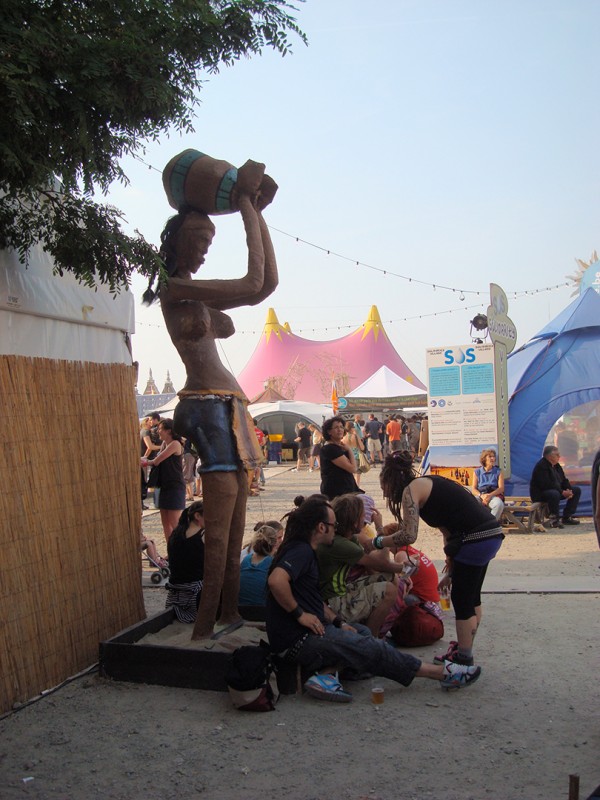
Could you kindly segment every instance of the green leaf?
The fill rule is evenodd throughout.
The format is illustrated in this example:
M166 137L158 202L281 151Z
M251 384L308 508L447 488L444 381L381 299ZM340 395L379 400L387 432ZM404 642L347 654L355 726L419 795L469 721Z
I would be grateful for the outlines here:
M120 211L91 201L94 191L106 192L113 181L127 181L118 160L142 150L144 141L153 141L169 130L190 132L205 73L216 74L220 66L271 48L285 56L290 50L289 33L307 43L291 14L296 8L283 0L49 0L4 0L0 42L0 105L11 112L0 115L0 192L0 246L16 248L23 258L38 241L54 256L59 275L69 271L88 284L105 283L115 292L128 283L133 271L149 276L161 267L155 249L139 235L130 238L122 232ZM56 176L61 178L63 189L59 195L48 191Z

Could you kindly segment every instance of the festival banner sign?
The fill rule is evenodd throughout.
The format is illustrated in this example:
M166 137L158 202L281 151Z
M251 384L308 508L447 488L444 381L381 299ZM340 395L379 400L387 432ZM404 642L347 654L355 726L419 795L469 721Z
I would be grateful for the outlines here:
M498 449L498 440L494 344L459 345L427 349L430 465L432 474L441 474L452 478L470 486L473 470L479 466L480 450L489 448Z
M424 393L417 395L412 395L382 398L380 397L364 398L344 397L339 397L339 409L349 413L363 411L392 411L410 408L427 408L427 397Z

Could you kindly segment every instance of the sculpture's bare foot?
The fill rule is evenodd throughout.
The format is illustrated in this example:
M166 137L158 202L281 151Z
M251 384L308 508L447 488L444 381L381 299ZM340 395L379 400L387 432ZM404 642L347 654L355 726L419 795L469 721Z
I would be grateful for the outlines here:
M191 639L193 641L197 641L203 639L211 639L214 632L213 626L199 629L194 629Z

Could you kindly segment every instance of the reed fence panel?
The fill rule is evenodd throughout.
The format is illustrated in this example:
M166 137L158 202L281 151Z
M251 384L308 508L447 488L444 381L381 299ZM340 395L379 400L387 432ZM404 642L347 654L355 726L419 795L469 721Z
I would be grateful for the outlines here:
M0 490L0 712L28 699L97 661L98 643L144 617L139 546L141 531L141 515L138 424L134 392L134 368L119 364L97 364L0 355L1 439Z

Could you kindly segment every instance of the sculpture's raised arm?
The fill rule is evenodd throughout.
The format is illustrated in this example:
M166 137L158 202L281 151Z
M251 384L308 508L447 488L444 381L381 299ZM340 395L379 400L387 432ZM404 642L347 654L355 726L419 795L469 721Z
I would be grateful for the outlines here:
M247 293L236 294L232 293L229 298L215 301L206 300L207 305L220 310L224 310L244 305L257 305L272 294L278 284L279 279L275 254L267 225L261 213L257 211L264 256L264 262L262 286L255 291ZM251 257L249 246L249 263Z
M248 267L246 275L237 279L196 279L191 276L204 263L204 254L201 241L202 216L200 212L190 211L178 232L174 243L177 254L177 265L166 286L161 289L161 297L167 297L170 301L189 300L201 301L216 309L231 308L246 304L262 292L264 283L265 257L258 214L249 197L241 195L239 208L245 226L248 251Z
M165 186L172 205L178 204L183 219L171 236L170 248L176 255L176 265L170 264L166 258L170 280L160 293L173 301L192 300L203 302L215 309L223 310L244 305L256 305L269 296L278 284L277 264L269 232L261 212L272 201L277 189L275 182L264 174L264 165L253 161L248 161L238 170L223 162L203 156L187 164L185 160L186 152L198 155L196 151L186 151L171 161L165 170ZM203 223L199 215L203 214L232 212L239 209L245 229L248 252L248 267L246 275L238 279L191 279L202 263L212 239L205 236L207 243L205 248L201 247L202 228L211 223ZM185 166L185 180L181 181L182 161ZM224 193L227 184L227 202L223 201ZM228 174L231 182L226 184Z

